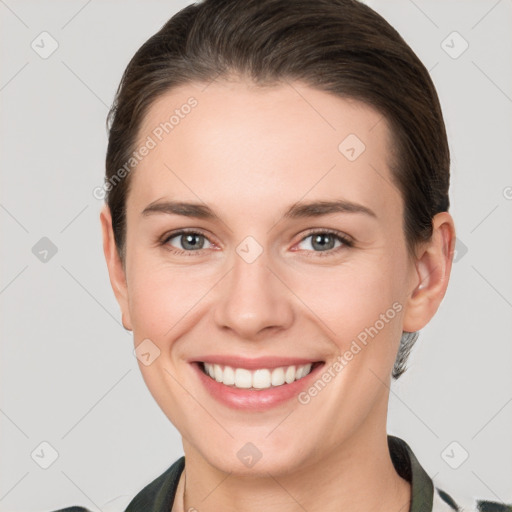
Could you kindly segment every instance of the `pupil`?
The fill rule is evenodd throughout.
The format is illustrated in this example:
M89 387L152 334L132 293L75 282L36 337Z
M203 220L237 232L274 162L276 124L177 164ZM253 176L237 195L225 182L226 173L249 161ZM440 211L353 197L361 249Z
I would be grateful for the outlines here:
M315 243L319 244L319 246L320 250L324 250L333 248L333 244L334 240L332 236L328 234L317 234L314 238L313 243L313 247L315 247ZM325 241L327 238L327 242Z
M194 239L198 239L197 238L202 235L194 234L185 234L187 235L182 235L182 244L184 248L188 249L192 249L201 248L202 244L198 243L194 243Z

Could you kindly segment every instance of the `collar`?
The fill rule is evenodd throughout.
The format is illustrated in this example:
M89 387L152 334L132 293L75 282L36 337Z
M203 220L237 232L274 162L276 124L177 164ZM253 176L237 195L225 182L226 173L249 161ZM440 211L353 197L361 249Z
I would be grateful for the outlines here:
M411 484L411 504L408 512L432 512L434 487L432 481L418 461L408 444L400 438L388 435L388 445L391 458L397 473ZM129 504L124 512L169 512L173 504L180 476L185 466L185 457L183 456L176 461L163 473L140 491Z
M411 484L411 502L409 512L431 512L433 507L433 499L434 489L433 482L420 464L413 452L407 443L398 437L388 435L388 445L391 458L397 473Z

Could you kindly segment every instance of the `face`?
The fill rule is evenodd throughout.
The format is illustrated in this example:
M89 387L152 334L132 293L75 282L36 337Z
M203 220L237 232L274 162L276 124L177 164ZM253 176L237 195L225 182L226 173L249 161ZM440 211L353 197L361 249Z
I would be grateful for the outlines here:
M408 255L403 229L403 201L392 181L388 163L392 139L386 122L377 111L357 101L342 99L300 84L260 88L241 82L218 81L211 84L190 84L172 90L151 105L140 131L138 148L149 147L133 172L127 203L126 259L124 272L113 262L109 268L120 304L125 326L133 330L142 376L159 406L182 434L186 456L197 457L226 472L278 474L329 459L341 446L385 431L389 379L403 328L412 331L408 314L421 271ZM204 361L209 363L214 379L202 371ZM248 459L261 454L261 459L251 468ZM297 375L288 367L304 367Z

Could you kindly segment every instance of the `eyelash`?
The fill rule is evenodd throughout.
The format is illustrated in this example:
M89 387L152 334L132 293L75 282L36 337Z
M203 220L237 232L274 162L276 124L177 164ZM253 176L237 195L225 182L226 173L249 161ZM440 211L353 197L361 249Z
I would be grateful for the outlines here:
M317 256L322 257L331 256L346 248L349 248L355 246L353 240L338 231L327 229L310 230L298 243L302 242L309 237L319 234L327 234L333 236L343 244L337 248L329 249L325 251L305 251L308 253L313 253ZM201 254L205 249L196 250L194 251L177 249L167 245L171 239L184 234L195 234L203 236L209 241L208 237L196 229L184 229L164 235L163 239L158 243L170 252L177 255L184 255L191 256Z

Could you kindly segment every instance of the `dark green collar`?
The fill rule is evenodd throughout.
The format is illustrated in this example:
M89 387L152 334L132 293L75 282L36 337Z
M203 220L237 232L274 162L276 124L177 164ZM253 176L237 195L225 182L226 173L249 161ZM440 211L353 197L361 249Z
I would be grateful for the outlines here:
M433 505L433 497L434 487L431 479L422 467L407 443L398 437L388 435L388 445L392 461L397 472L400 476L411 483L411 503L409 512L431 512Z
M412 493L412 498L409 512L431 512L433 499L433 484L430 478L421 466L407 443L398 437L388 435L388 444L392 461L398 474L411 483ZM173 504L179 479L185 465L185 458L183 455L162 474L150 483L135 496L124 512L170 512Z
M183 455L175 462L162 474L140 491L129 504L124 512L170 512L173 504L180 476L185 466L185 458Z

